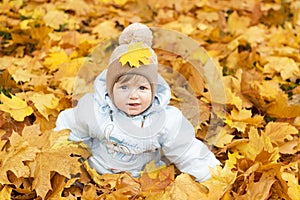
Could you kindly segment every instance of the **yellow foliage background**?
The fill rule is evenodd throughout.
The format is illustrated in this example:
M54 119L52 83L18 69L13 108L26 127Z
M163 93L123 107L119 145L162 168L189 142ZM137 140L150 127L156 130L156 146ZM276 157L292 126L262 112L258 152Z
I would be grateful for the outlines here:
M199 199L243 199L285 199L298 200L300 195L299 171L300 89L300 2L295 0L153 0L4 0L0 2L0 194L0 199ZM124 28L133 22L142 22L151 27L157 27L180 32L195 40L205 49L216 65L217 70L204 72L220 73L226 96L226 102L213 102L208 85L212 79L197 75L191 64L176 55L156 49L160 62L172 67L173 71L160 71L172 88L172 104L180 107L195 127L197 137L207 143L223 165L212 171L212 178L204 183L197 183L189 175L178 172L173 166L158 168L150 163L142 174L141 178L136 179L127 174L99 175L89 167L85 160L89 154L83 144L67 141L68 132L56 132L52 130L59 112L74 105L83 93L90 91L95 76L106 67L107 55L103 52L112 50L116 42L110 39L119 35ZM178 73L182 74L194 92L193 98L183 89L186 82L176 81ZM193 55L206 62L207 58L201 50ZM194 114L195 106L200 108L200 114Z

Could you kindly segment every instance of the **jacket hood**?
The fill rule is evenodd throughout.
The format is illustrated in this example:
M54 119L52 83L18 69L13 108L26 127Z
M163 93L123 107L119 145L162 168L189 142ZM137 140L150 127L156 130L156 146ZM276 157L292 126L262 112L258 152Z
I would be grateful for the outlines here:
M95 80L94 85L95 94L94 97L96 101L102 112L105 112L109 107L114 110L117 109L112 102L108 94L108 92L106 86L106 77L107 69L106 69L100 74L99 74ZM155 95L154 99L152 103L152 107L165 107L169 104L171 96L171 91L169 86L165 80L163 79L161 75L158 75L158 81Z

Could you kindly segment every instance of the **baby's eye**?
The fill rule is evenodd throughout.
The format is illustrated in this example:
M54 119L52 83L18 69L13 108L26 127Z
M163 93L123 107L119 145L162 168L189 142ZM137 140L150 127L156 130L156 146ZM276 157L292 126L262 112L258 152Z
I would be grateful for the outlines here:
M127 88L127 86L123 85L124 86L120 86L120 87L122 90L126 90Z
M142 90L146 90L148 88L144 86L140 86L139 89Z

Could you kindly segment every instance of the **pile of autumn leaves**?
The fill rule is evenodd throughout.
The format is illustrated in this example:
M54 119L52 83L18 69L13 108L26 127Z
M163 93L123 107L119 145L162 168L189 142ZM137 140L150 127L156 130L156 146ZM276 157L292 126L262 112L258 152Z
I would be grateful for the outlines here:
M255 3L247 1L237 4L233 1L203 2L187 3L183 1L114 1L114 4L104 4L100 1L88 1L78 0L75 4L71 1L55 1L48 3L41 1L4 1L0 3L0 49L2 56L0 60L0 159L0 199L75 199L79 196L83 199L262 199L287 199L296 200L300 196L299 177L299 166L300 88L299 83L300 3L296 1L284 2L265 2ZM193 38L201 44L215 60L217 67L221 73L226 95L226 111L211 110L210 92L202 79L189 71L190 64L175 56L160 51L161 60L185 76L195 93L201 112L196 126L197 136L202 139L210 146L223 165L212 171L212 178L204 183L197 183L188 175L179 173L171 166L156 167L153 163L149 163L140 178L133 178L129 173L98 175L85 161L89 153L83 144L68 141L68 131L53 132L58 112L72 106L74 98L74 82L85 86L92 85L93 78L105 67L101 62L101 54L114 45L109 43L97 52L94 48L110 36L119 34L122 28L132 21L152 21L147 25L177 30ZM161 72L173 89L172 104L177 105L185 94L174 81L171 74ZM90 87L82 87L79 92L88 92ZM222 122L211 127L213 119ZM189 113L183 105L183 113ZM219 102L214 102L215 108L219 106ZM85 71L78 76L83 67ZM207 132L214 130L208 137Z

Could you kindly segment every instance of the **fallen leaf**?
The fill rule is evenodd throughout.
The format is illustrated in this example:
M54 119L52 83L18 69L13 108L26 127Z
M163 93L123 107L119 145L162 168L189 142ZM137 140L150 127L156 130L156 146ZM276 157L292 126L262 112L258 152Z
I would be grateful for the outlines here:
M200 184L194 181L190 175L186 174L180 174L180 175L176 177L175 182L166 188L165 192L158 195L156 195L151 199L162 199L166 200L177 199L194 200L203 199L207 199L207 193L206 195L207 190L203 189L204 187Z
M4 200L5 199L11 199L11 193L13 189L13 188L8 185L6 185L1 189L0 190L0 198Z
M86 162L85 160L84 164L85 168L92 179L97 185L105 188L109 188L110 189L115 188L117 180L117 179L119 176L119 174L106 174L100 175L95 169L90 167L87 160Z
M270 191L272 186L276 180L274 173L271 171L270 171L262 174L262 176L259 180L254 182L253 178L248 185L246 191L248 192L244 195L236 197L237 199L246 200L266 199L268 199L271 195L271 191Z
M49 115L54 114L58 111L58 107L59 99L53 94L48 94L33 92L29 92L25 94L29 96L28 97L34 104L34 105L41 114L43 116L48 120L49 120Z
M174 181L174 166L172 166L172 165L168 167L164 165L165 166L159 166L161 167L156 166L154 161L151 161L151 162L147 164L144 171L143 171L139 180L141 185L141 189L144 194L144 195L148 196L148 194L154 193L162 191L170 184Z
M222 168L221 166L217 166L216 169L211 169L211 174L212 178L202 183L203 185L207 187L209 191L207 195L206 194L206 199L212 200L216 200L221 198L230 188L235 181L237 176L237 172L233 171L229 168L229 165L225 164L226 165Z
M1 149L0 154L1 161L0 182L2 184L10 184L9 178L7 174L9 171L13 172L16 177L29 177L30 173L30 167L24 162L32 161L36 158L36 154L40 151L39 150L38 148L34 146L30 146L28 142L24 141L20 141L21 136L14 132L11 136L10 139L11 144L11 148L5 149L7 148Z
M280 73L281 76L283 80L288 80L286 79L295 80L300 76L300 72L298 64L292 59L287 57L282 57L270 56L264 58L267 62L266 66L265 64L264 67L264 73L267 73L272 75L272 76L276 74L276 73Z
M0 102L3 104L0 104L0 110L10 113L11 116L17 121L23 121L25 117L30 115L34 112L33 111L32 107L28 106L26 101L23 100L11 94L11 98L8 97L1 92L0 95Z
M43 20L47 26L48 26L54 29L58 29L57 30L66 23L68 23L68 15L62 11L61 11L54 9L52 10L48 10L44 16L43 15Z
M265 133L270 139L272 143L277 144L285 142L285 140L291 140L293 139L292 135L297 134L300 132L293 126L287 123L275 122L271 122L267 124L265 128Z
M222 129L220 130L222 131L217 132L217 134L207 139L207 141L209 145L213 145L220 148L225 147L225 145L226 145L232 142L232 140L234 137L234 135L231 135L230 132L229 127L227 126Z
M292 200L297 200L299 198L300 192L300 186L298 182L298 179L295 177L296 176L290 173L283 173L283 179L285 179L286 180L289 187L288 190L288 194L291 199Z
M49 67L50 72L54 71L58 69L59 69L60 65L62 65L64 63L69 61L69 58L67 54L62 50L58 50L58 51L50 53L48 57L45 58L44 65Z
M136 179L132 177L129 173L123 173L125 174L120 174L117 180L115 188L116 190L104 196L108 199L118 199L122 200L133 199L135 198L140 194L141 190L140 185Z
M229 31L233 34L237 34L235 35L241 34L245 31L246 31L248 27L250 24L250 18L243 16L239 16L237 12L235 11L229 16L228 21L228 25Z

